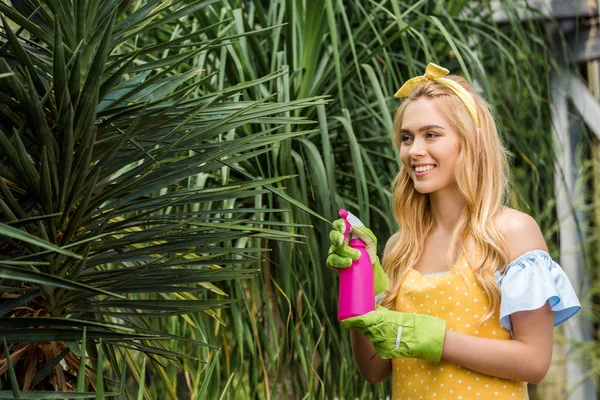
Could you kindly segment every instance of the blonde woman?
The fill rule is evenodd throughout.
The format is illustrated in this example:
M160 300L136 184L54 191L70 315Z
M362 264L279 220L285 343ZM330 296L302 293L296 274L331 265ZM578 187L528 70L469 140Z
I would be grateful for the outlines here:
M343 321L343 326L350 330L353 353L361 375L372 384L392 377L393 399L527 399L527 382L539 383L547 372L551 359L554 327L577 313L581 308L571 284L559 265L550 258L543 236L535 220L528 215L505 206L508 187L508 161L488 105L465 80L434 64L428 65L425 75L408 80L396 94L398 98L407 97L396 113L394 128L402 165L393 185L395 216L400 230L386 242L382 269L376 256L372 255L376 293L384 288L375 311ZM338 268L348 267L359 254L342 241L340 221L336 221L330 236L332 244L327 265ZM363 227L357 234L373 247L376 240L372 232Z

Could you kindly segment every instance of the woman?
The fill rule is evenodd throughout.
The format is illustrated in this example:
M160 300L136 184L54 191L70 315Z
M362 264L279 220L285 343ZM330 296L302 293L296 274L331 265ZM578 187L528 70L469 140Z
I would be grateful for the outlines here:
M576 314L581 308L570 282L562 270L550 257L542 234L535 220L528 215L505 206L508 187L508 161L488 106L464 79L430 63L424 76L411 79L396 93L396 97L407 97L396 113L394 128L402 165L393 185L395 216L400 230L386 242L383 259L384 276L375 254L371 254L376 278L376 288L385 287L376 311L343 321L343 326L350 330L353 353L362 376L371 383L379 382L392 375L393 399L426 399L527 398L527 382L538 383L544 378L551 362L554 326ZM330 236L332 243L327 266L345 268L359 255L341 240L342 221L336 221ZM375 237L367 228L354 232L374 247Z

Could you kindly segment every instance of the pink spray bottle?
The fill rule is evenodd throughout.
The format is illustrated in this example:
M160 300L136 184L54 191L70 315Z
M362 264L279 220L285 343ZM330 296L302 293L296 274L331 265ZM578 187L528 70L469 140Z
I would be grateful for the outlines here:
M341 321L347 318L363 315L371 311L375 310L374 283L374 278L372 264L370 257L365 247L365 243L359 238L354 236L350 239L349 246L360 251L360 257L352 263L350 267L341 269L340 274L339 299L338 308L338 320ZM351 231L351 226L365 226L360 220L348 211L341 209L338 213L345 223L344 242Z

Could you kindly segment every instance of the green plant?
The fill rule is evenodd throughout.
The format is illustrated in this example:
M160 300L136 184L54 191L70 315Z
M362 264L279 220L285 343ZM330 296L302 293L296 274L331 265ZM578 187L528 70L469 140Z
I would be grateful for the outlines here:
M286 196L271 185L290 177L286 175L271 178L251 177L240 167L247 160L269 153L280 142L311 133L293 128L307 122L289 115L305 107L324 103L318 98L276 102L268 92L260 99L245 100L244 93L286 76L284 70L226 86L217 84L218 75L202 70L202 60L247 35L210 34L205 26L193 26L184 36L164 30L167 26L202 10L211 10L215 1L107 1L31 0L0 4L4 39L0 51L0 273L0 331L8 345L0 362L3 371L13 365L19 380L10 382L11 390L81 391L82 372L101 397L105 380L122 380L124 363L142 388L145 378L138 366L141 352L147 356L172 398L179 397L163 370L166 364L181 365L181 360L199 361L198 357L175 351L171 342L179 340L210 351L219 347L205 338L199 323L203 318L222 324L217 311L235 302L213 282L253 278L259 270L246 267L259 261L267 249L246 240L291 240L300 236L259 221L260 214L283 212L255 202L265 192ZM177 316L195 332L185 337L152 327L152 319ZM87 354L92 358L106 357L106 363L84 365L77 342L87 330ZM102 343L100 352L93 344Z

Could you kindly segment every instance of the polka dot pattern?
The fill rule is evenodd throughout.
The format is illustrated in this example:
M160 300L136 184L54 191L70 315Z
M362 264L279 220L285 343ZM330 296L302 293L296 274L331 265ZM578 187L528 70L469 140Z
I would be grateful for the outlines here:
M462 259L449 273L424 276L411 269L396 299L396 311L417 312L445 319L448 330L481 337L510 340L510 333L500 325L498 312L492 318L483 324L479 323L479 318L487 313L489 303L485 292L475 279L468 264ZM502 379L479 373L444 360L437 363L410 358L392 359L392 400L415 398L448 400L482 398L507 399L528 399L526 383Z

